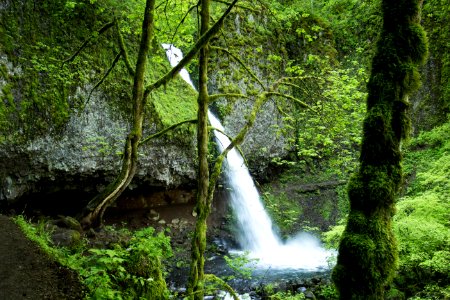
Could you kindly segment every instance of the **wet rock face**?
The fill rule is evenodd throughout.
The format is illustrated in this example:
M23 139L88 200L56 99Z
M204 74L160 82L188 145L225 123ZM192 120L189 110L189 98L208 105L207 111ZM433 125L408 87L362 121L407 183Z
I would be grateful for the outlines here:
M272 36L258 33L254 31L256 23L267 27L265 16L255 16L251 14L244 16L237 14L227 20L227 28L234 28L225 33L227 37L227 43L223 48L228 48L241 58L243 62L250 71L243 69L241 63L220 52L219 54L212 53L211 61L213 66L208 74L210 94L221 94L234 93L246 95L246 97L221 97L212 104L213 109L221 121L227 134L232 137L237 135L247 122L247 117L253 109L255 100L263 91L262 83L265 89L284 76L283 71L272 62L267 59L268 54L280 55L283 59L287 59L286 55L279 52L279 45L274 45ZM285 157L288 153L289 146L287 139L279 130L284 126L283 117L278 109L276 97L269 97L258 112L254 123L248 132L243 142L240 146L252 175L260 179L264 178L271 162L274 158ZM255 81L253 75L258 78L259 82Z
M413 134L417 134L424 130L430 130L437 125L441 124L442 120L446 120L446 116L448 109L443 101L444 97L441 85L442 64L437 57L434 56L438 53L431 53L425 65L420 68L422 87L414 94L410 97L412 117Z
M241 147L252 174L260 178L264 177L268 167L274 157L283 157L287 155L287 142L285 137L277 133L282 124L282 119L273 101L267 101L262 107L253 126L249 131L243 142ZM239 101L234 104L232 112L224 118L224 124L228 134L232 136L237 134L247 121L245 117L251 111L253 104L246 101Z
M129 123L121 113L114 110L108 103L108 99L98 94L91 98L83 111L72 113L69 121L61 133L51 133L29 140L24 143L0 143L0 204L9 204L13 203L22 197L37 193L50 193L75 190L90 194L94 194L99 191L114 178L120 170L121 156L126 135L128 131ZM159 139L148 143L142 147L138 170L130 188L134 188L144 185L148 187L174 187L184 185L191 185L196 176L195 165L195 140L193 136L192 142ZM86 93L80 89L77 93Z

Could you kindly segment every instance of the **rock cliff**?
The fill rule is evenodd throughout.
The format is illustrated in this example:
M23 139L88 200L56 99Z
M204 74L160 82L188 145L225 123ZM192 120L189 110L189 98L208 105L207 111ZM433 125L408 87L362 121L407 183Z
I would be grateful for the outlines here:
M107 185L118 173L124 140L129 128L130 108L127 102L131 89L128 82L124 77L124 68L116 67L110 78L88 97L93 87L109 64L107 49L101 48L106 39L113 39L112 33L107 32L90 45L91 49L84 51L72 62L62 65L61 61L73 53L90 31L98 28L98 24L78 24L76 11L65 19L65 24L58 28L59 22L50 17L52 10L59 9L51 6L51 0L48 7L35 7L25 2L9 3L0 9L1 18L11 18L10 26L1 29L7 34L0 39L2 44L1 55L0 97L4 106L0 110L0 204L7 205L32 197L56 197L84 202ZM190 190L195 187L196 173L196 140L192 126L145 144L140 151L139 168L129 189L162 190L181 188ZM263 174L271 159L285 154L285 144L282 136L277 135L277 129L281 122L277 117L276 105L269 101L263 108L254 127L246 139L242 147L253 171L258 174ZM154 93L148 107L146 134L154 133L172 124L195 116L195 94L180 79ZM236 134L245 122L245 114L250 111L252 101L236 101L231 109L223 118L226 129L230 135ZM234 80L244 94L248 89L243 83L243 78L249 76L231 66L228 75L242 77ZM218 91L223 87L218 81L220 69L215 68L211 76L211 91ZM150 76L150 80L165 70L168 64L160 63ZM61 36L64 30L73 30L76 40L70 41ZM264 65L264 61L258 60L251 67L261 78L266 71L258 69L257 64ZM163 49L154 44L154 52L164 58ZM39 22L40 17L48 15L49 19L44 23ZM239 35L239 15L234 20ZM94 57L89 51L98 51ZM33 40L29 45L25 42Z

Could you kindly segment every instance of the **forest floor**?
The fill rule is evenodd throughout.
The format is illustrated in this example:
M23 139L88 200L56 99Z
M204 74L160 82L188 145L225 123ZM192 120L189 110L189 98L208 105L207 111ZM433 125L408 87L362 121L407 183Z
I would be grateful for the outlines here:
M83 299L83 286L79 281L76 273L60 265L51 259L33 242L28 239L11 219L3 215L0 215L0 299L14 300L19 299L47 299L51 300L74 299Z
M84 287L81 283L76 272L61 265L52 259L45 253L33 241L29 240L11 218L0 213L0 300L32 299L67 300L84 298ZM148 211L142 210L131 211L115 215L113 208L105 217L105 225L109 225L115 228L125 228L132 231L145 227L151 226L160 231L169 228L176 261L188 261L190 256L190 240L186 238L188 233L193 231L195 224L195 219L192 215L193 205L187 204L175 206L175 209L166 207L155 208L158 216L155 220L148 219ZM103 228L103 230L91 231L95 234L86 234L91 247L101 247L115 241L118 236ZM171 282L183 285L187 279L185 269L177 269L172 275ZM221 220L212 218L210 231L217 227ZM47 216L51 223L52 219Z

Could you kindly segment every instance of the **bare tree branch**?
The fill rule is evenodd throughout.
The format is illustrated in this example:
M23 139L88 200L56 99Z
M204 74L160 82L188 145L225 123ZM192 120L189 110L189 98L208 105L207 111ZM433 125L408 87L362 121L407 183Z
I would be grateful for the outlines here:
M217 100L218 99L223 97L226 98L232 98L230 97L239 98L248 98L248 96L243 94L233 93L224 93L222 94L218 94L210 95L209 97L209 101L210 103Z
M122 53L120 51L116 56L110 67L105 73L104 75L96 84L91 90L84 104L85 106L89 101L93 92L101 85L110 73L117 63L120 58Z
M64 60L62 64L64 65L66 63L73 61L78 55L89 43L94 37L102 34L114 25L114 21L107 23L101 28L97 31L95 35L93 34L86 40L72 56L65 60Z
M226 53L239 63L250 75L253 79L255 79L262 88L264 90L266 90L266 88L264 85L256 75L246 66L242 60L227 49L220 47L215 46L211 46L211 50L212 49L224 52Z
M261 11L247 6L241 5L237 5L235 6L243 9L252 11L258 13L262 12ZM221 3L229 5L231 4L230 2L222 0L211 0L214 2Z
M147 142L152 139L159 137L163 135L169 131L174 129L184 124L189 124L187 123L195 124L197 121L197 119L191 119L189 120L185 120L178 123L172 125L156 133L151 135L140 141L139 145L141 145Z

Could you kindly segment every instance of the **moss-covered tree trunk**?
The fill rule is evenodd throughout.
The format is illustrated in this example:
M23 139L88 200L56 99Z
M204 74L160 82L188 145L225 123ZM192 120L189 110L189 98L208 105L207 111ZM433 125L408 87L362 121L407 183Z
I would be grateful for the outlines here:
M145 107L144 86L144 76L147 66L147 59L153 34L154 18L155 0L147 0L144 14L144 18L142 26L142 33L134 78L133 90L132 97L133 109L132 128L126 139L124 150L121 172L114 182L111 183L105 190L90 201L86 207L82 222L84 226L90 226L94 223L100 223L103 214L108 205L116 200L129 184L134 176L137 168L138 158L138 149L140 141L142 137L142 127Z
M425 33L419 23L420 17L421 0L382 0L383 26L377 46L377 51L372 62L372 71L368 86L367 112L363 128L363 138L359 170L350 180L348 190L350 209L347 225L340 243L337 263L332 275L340 295L340 299L383 299L384 291L390 284L396 270L397 256L397 246L391 227L392 217L395 210L395 198L402 180L401 159L401 141L408 135L410 121L407 110L409 106L408 97L420 84L417 66L425 61L427 50L427 42Z
M211 205L208 201L209 179L208 152L208 144L209 140L208 127L208 105L209 97L207 87L207 74L209 50L209 45L207 44L199 51L199 89L198 102L197 125L198 158L199 162L198 169L198 186L196 207L197 217L195 231L192 240L190 273L188 287L188 294L191 299L203 299L204 291L204 254L206 247L207 218L209 214ZM209 0L201 0L201 23L200 34L202 35L209 29Z

